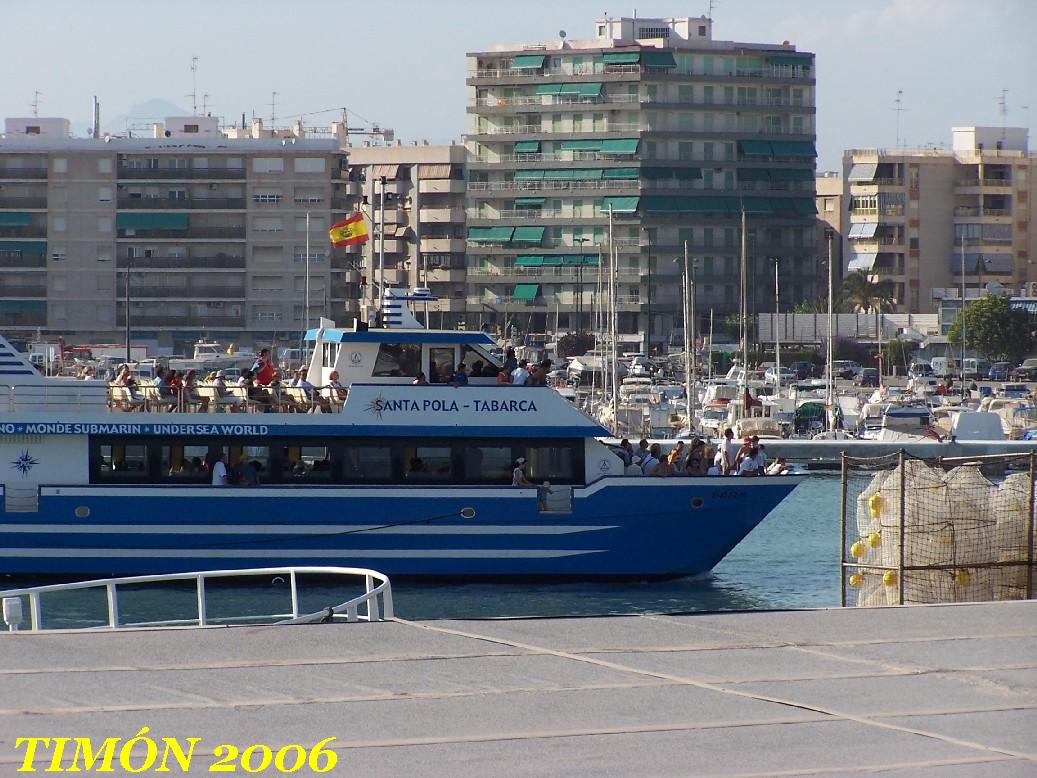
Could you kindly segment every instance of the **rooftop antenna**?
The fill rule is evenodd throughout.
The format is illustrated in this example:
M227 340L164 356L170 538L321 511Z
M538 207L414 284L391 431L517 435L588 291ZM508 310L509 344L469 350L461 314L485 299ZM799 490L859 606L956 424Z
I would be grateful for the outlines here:
M202 113L204 116L207 112L207 102L210 96L208 93L204 93L202 99L203 100L202 105Z
M717 3L717 0L709 0L708 7L708 15L707 17L711 22L713 18L713 13Z
M270 105L271 109L271 129L273 130L275 126L276 122L276 97L280 94L276 91L273 91Z
M32 112L33 117L38 117L38 109L40 101L39 99L43 93L38 90L34 90L34 96L32 101L30 104Z
M1002 119L1002 125L1003 131L1002 136L1003 140L1007 134L1007 116L1008 112L1007 103L1007 89L1002 89L1000 96L998 99L999 113Z
M192 74L192 92L190 96L192 97L192 105L193 115L197 115L197 89L196 80L199 57L194 55L191 60L190 70Z
M900 130L902 113L909 110L903 107L902 102L903 90L898 88L897 95L894 101L895 105L891 110L896 111L896 148L899 148L901 144Z

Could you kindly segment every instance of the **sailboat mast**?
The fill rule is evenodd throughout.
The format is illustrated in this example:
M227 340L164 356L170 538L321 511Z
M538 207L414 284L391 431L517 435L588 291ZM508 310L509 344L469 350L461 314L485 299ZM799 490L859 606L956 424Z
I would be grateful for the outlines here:
M619 384L618 377L618 301L617 293L618 287L618 258L613 239L613 211L610 203L609 208L609 326L611 353L608 366L611 379L612 397L613 425L615 431L618 427Z
M748 387L748 340L749 336L748 305L747 243L746 213L743 207L741 214L741 320L742 330L741 334L742 342L742 387Z

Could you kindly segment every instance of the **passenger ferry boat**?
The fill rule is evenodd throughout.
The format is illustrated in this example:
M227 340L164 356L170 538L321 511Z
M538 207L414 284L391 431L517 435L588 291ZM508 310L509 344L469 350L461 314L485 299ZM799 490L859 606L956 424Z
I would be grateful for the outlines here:
M0 338L0 438L3 514L0 518L0 573L82 575L164 574L214 568L244 568L277 565L358 565L396 576L565 577L675 577L709 571L801 481L795 476L746 478L624 477L622 460L599 439L611 433L548 387L497 386L493 340L481 333L416 329L347 330L324 326L306 333L314 348L308 380L324 387L335 369L349 386L344 402L327 401L321 413L219 413L211 403L207 412L116 411L104 382L45 379ZM258 473L258 486L214 486L206 464L218 457ZM483 371L458 388L443 382L457 362ZM550 488L511 486L513 469L521 457L529 480ZM411 385L419 370L432 379L430 385Z

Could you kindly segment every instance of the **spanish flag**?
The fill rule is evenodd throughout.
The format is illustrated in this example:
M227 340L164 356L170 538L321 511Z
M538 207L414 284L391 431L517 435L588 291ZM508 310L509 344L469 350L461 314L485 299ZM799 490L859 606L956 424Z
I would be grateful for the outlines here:
M339 247L360 244L367 242L369 237L362 213L358 213L346 219L332 225L329 231L329 237L333 247Z

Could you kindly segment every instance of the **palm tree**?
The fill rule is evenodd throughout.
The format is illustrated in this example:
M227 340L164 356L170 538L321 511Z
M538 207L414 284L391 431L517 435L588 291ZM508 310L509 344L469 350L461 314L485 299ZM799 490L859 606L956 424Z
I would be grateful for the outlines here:
M888 281L872 282L865 271L859 270L846 276L843 281L841 290L843 299L850 310L860 313L874 311L876 320L876 335L879 331L879 314L891 311L895 305L894 288L892 283Z

